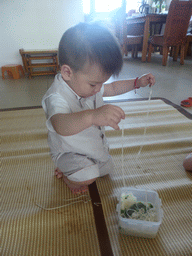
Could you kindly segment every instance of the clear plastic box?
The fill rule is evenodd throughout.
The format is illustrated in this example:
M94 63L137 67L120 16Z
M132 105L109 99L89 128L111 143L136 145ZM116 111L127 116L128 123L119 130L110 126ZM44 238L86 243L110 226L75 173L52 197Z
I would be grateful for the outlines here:
M162 222L163 215L163 211L161 208L161 200L159 197L157 192L155 191L143 189L139 189L131 187L123 187L121 190L118 201L119 201L119 204L117 204L118 220L120 233L122 233L128 235L136 236L141 237L153 238L155 237ZM156 210L157 216L157 221L154 222L141 220L132 219L124 218L121 215L121 195L124 194L129 194L132 193L137 199L137 201L148 202L152 203Z

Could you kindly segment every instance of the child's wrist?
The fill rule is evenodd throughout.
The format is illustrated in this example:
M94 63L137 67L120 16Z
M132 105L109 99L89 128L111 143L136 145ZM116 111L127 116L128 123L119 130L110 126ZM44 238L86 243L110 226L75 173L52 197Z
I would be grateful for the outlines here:
M138 85L138 81L139 77L137 77L134 81L134 89L136 94L136 89L139 89L141 87L139 86Z

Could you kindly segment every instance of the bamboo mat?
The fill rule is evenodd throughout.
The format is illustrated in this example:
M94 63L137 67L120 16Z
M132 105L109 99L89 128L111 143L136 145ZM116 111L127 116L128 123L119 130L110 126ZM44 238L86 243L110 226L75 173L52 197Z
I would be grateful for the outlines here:
M1 144L2 154L1 195L2 209L1 213L2 229L2 255L20 256L53 255L77 256L91 255L96 256L109 255L191 255L191 174L184 171L182 164L184 158L192 149L192 121L172 107L160 100L151 100L150 104L146 101L141 101L118 103L126 111L126 119L123 125L125 130L124 151L125 175L123 176L121 171L121 148L122 144L121 131L107 129L106 133L116 168L110 175L100 179L90 187L90 193L87 198L82 198L84 201L51 211L46 211L38 207L36 203L47 208L55 207L70 203L64 200L68 199L81 200L72 195L69 190L62 181L55 178L53 174L54 166L49 155L49 149L47 145L47 133L44 114L42 109L36 109L18 110L1 112ZM156 237L152 239L131 237L119 234L117 222L116 204L120 189L123 187L123 177L127 186L143 187L156 190L161 198L164 215L163 222ZM141 154L137 161L137 154L142 144L143 146ZM146 125L147 126L146 135L142 136ZM149 116L145 113L149 110ZM89 198L93 199L87 202Z
M175 256L192 255L192 241L191 237L192 223L191 215L192 211L191 194L192 183L191 174L185 171L182 165L184 157L192 151L192 121L180 113L174 108L166 104L161 100L153 100L149 103L148 101L136 101L116 104L123 108L126 113L126 120L120 123L120 127L124 129L124 138L121 137L123 131L113 131L109 128L106 132L110 147L110 152L113 157L116 168L112 174L108 177L97 180L97 185L99 192L113 252L115 256L132 255L140 256L159 255L173 255ZM119 196L120 190L123 186L123 179L126 186L133 186L139 188L151 189L157 191L162 201L162 207L164 214L162 225L161 225L156 237L152 239L121 235L118 229L118 217L115 211ZM124 147L124 176L122 173L122 143ZM142 144L142 149L138 158L138 153ZM146 133L144 136L144 130L146 126Z
M65 205L72 201L65 202L64 199L76 197L71 194L68 188L64 185L62 180L58 180L53 174L54 166L49 155L49 149L47 143L47 131L45 125L45 119L43 109L33 109L31 110L7 111L1 113L2 139L2 173L1 177L2 205L2 213L1 217L2 223L2 255L17 256L37 256L84 255L91 256L100 255L100 251L99 247L91 202L80 202L61 209L46 211L36 206L37 203L44 207L49 208Z

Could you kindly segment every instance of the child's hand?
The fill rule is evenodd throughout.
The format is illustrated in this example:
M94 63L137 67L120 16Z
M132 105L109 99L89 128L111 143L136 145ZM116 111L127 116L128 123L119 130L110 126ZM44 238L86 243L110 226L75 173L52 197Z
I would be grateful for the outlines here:
M125 114L123 110L120 107L108 104L94 110L93 113L93 119L92 123L95 125L100 126L110 126L116 130L118 130L120 129L118 125L118 123L122 120L120 119L125 119Z
M137 86L142 87L144 87L148 85L151 87L152 86L155 84L155 79L154 75L153 75L150 73L146 74L145 74L138 78L137 82Z

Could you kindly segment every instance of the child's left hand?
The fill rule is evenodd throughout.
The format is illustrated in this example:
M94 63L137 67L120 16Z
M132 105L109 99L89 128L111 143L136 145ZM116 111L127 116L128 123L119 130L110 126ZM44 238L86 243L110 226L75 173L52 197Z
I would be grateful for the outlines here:
M153 75L150 73L146 74L145 74L139 77L137 81L137 86L142 87L146 87L148 84L150 87L153 86L155 83L155 79L154 75Z

